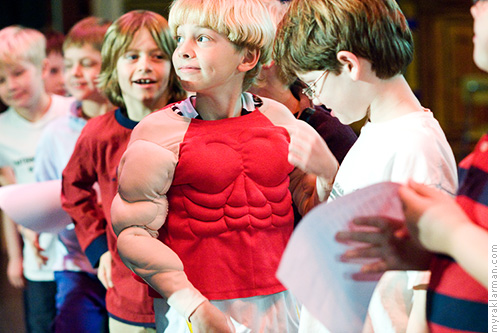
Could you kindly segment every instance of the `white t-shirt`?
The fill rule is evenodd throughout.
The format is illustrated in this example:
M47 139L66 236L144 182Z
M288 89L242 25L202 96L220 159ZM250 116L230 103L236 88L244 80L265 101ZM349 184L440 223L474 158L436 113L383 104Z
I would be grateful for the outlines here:
M20 116L14 109L10 107L0 115L0 167L11 166L14 171L17 183L21 184L35 182L35 177L33 172L35 151L41 134L46 125L52 120L69 112L70 106L75 99L56 95L51 95L51 104L49 109L41 119L35 122L31 122ZM40 268L37 263L34 251L31 246L25 246L23 250L23 260L24 274L26 278L32 281L49 281L53 280L53 275L51 257L51 252L55 251L55 235L42 233L39 240L41 247L45 249L44 255L49 256L49 261ZM25 208L29 209L28 201Z
M348 194L358 189L384 181L389 181L405 183L410 179L440 188L449 193L454 193L458 185L456 162L450 146L439 124L430 111L425 109L425 112L414 112L388 121L377 123L368 122L362 129L359 137L346 156L341 165L336 177L330 199Z
M360 136L344 158L337 174L329 201L373 184L385 181L405 183L410 179L439 188L449 193L454 193L458 185L456 162L450 146L438 122L429 110L423 108L423 112L414 112L387 121L376 123L369 122L361 129ZM413 286L425 281L425 273L401 271L386 273L382 278L386 283L377 286L373 295L367 295L364 303L368 304L371 300L369 313L377 313L376 318L371 317L371 323L377 332L406 331L406 325L411 307L412 290ZM315 332L329 332L320 324L306 310L301 313L300 332L308 332L313 326ZM357 324L353 323L352 332L361 332L368 309L361 315ZM377 319L382 317L384 321L378 324ZM396 284L403 287L392 289ZM387 278L391 279L393 283L387 283ZM397 311L396 315L388 312ZM387 300L391 301L389 306Z

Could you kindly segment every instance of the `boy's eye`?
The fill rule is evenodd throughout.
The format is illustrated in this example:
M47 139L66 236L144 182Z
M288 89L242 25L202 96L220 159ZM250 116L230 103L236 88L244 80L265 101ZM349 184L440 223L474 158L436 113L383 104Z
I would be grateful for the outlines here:
M155 53L154 55L153 53L153 58L155 59L162 60L166 59L166 56L162 53Z
M92 67L97 63L92 60L88 59L84 59L81 63L83 67Z
M21 76L24 72L24 70L16 70L18 71L14 71L13 74L13 75L17 77Z
M181 43L184 39L184 38L180 36L176 36L176 38L175 38L177 42L177 43Z
M206 36L199 36L197 40L200 42L208 42L209 40L210 39Z
M124 56L125 59L130 60L134 60L138 59L138 55L134 53L126 53Z

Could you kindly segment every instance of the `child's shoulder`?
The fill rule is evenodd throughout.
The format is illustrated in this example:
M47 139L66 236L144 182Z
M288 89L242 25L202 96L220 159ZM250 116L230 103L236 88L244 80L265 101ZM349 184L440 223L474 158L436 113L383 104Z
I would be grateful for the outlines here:
M256 103L256 106L262 114L263 114L274 124L278 126L283 125L289 125L295 122L296 120L290 110L284 105L272 99L258 96L254 96L254 99L261 103Z
M175 126L180 123L189 122L189 118L194 118L189 115L186 115L186 102L185 100L166 105L166 106L148 115L139 123L137 127L168 127Z
M185 134L190 123L190 118L183 115L180 111L179 106L183 106L181 101L176 103L170 104L161 109L150 114L140 121L133 131L131 141L140 140L150 141L164 146L171 142L176 142Z

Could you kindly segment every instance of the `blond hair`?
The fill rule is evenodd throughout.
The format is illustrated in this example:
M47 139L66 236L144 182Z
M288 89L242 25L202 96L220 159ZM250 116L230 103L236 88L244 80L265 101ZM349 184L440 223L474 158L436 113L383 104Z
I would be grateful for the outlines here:
M34 29L24 27L17 25L13 25L0 30L0 65L2 66L15 64L20 61L27 61L31 63L41 70L43 66L43 62L46 57L46 38L42 33Z
M266 8L260 0L247 0L243 1L225 0L175 0L171 6L169 16L169 23L174 35L177 35L177 28L183 24L193 23L197 25L211 29L227 37L235 46L237 50L247 49L260 51L260 57L256 66L246 73L243 83L243 91L247 90L255 80L263 64L270 62L275 31L274 26L269 13Z
M150 32L153 39L160 49L163 51L170 62L176 44L170 33L167 21L164 17L154 12L143 10L134 10L123 15L119 18L109 27L105 36L102 48L102 63L101 72L99 78L99 85L107 97L115 105L125 109L125 105L118 82L116 66L119 58L125 53L132 42L136 33L144 27ZM174 70L170 71L169 85L167 89L169 96L168 103L175 102L184 99L186 95Z

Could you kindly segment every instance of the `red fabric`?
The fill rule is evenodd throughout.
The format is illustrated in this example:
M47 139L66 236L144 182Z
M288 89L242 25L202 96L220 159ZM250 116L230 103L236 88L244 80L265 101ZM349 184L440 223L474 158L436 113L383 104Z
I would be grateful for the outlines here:
M179 159L172 186L168 192L169 212L166 223L160 231L160 239L176 252L182 260L188 278L208 299L229 299L271 294L285 290L275 276L280 259L293 228L292 198L289 189L289 173L294 169L287 161L289 137L285 129L275 126L257 110L248 115L215 121L192 120L180 148Z
M115 112L110 112L104 115L90 120L84 128L76 144L74 152L63 173L63 192L62 199L63 207L75 221L75 231L84 252L101 236L106 234L109 251L112 255L112 280L115 286L107 290L106 299L107 310L115 317L134 323L154 323L153 300L148 295L147 285L139 282L134 279L131 272L123 263L118 254L116 246L116 236L112 228L110 217L110 210L112 201L117 192L117 183L116 170L129 141L132 129L122 126L116 118L119 114ZM93 192L92 187L96 180L99 184L102 200L102 210L97 206Z

